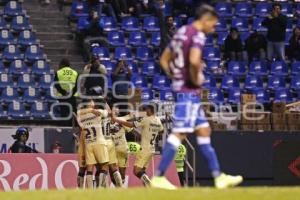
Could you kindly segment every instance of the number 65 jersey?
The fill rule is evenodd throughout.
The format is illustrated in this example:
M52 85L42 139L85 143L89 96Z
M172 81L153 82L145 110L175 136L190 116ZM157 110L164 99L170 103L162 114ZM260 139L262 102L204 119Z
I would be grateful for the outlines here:
M102 122L108 115L108 111L99 109L97 110L100 114L101 115L97 116L90 111L93 109L88 108L86 109L80 109L77 113L77 119L80 127L82 127L84 140L86 145L97 144L102 144L107 145L106 140L103 134L103 127Z
M153 115L151 116L144 117L141 121L136 121L134 122L134 126L137 128L141 128L141 148L144 152L145 151L155 152L155 141L158 134L160 132L164 130L163 126L159 117Z

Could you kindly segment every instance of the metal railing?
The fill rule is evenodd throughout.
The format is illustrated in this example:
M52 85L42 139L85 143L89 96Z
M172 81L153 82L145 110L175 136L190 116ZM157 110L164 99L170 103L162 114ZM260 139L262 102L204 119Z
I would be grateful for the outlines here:
M191 164L188 158L189 157L186 157L185 162L185 184L187 184L189 183L189 179L190 171L192 174L192 186L196 186L196 151L194 147L186 137L185 141L189 149L187 147L187 154L188 156L190 150L192 153L192 162Z

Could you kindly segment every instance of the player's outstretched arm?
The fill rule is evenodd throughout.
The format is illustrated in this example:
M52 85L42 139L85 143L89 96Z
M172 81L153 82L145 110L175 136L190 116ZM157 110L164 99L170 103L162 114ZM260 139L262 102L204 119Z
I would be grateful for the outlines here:
M160 64L162 68L166 74L169 78L172 78L172 76L170 68L169 63L172 58L172 54L171 49L167 47L162 54L160 60Z

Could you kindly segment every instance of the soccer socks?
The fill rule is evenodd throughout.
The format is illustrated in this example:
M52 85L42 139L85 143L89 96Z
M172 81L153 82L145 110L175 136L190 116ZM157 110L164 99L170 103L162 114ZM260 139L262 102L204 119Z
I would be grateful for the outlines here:
M85 173L79 172L77 178L77 182L78 188L84 188L84 179Z
M106 179L108 174L105 170L100 170L99 179L99 186L98 187L106 188L107 187L107 183Z
M181 143L180 139L174 135L172 133L168 138L166 144L165 144L161 160L157 171L155 175L158 176L163 176L165 172L173 160L178 148Z
M113 175L113 179L115 180L115 186L118 187L122 187L123 186L122 181L123 183L121 175L119 171L114 171L112 175Z
M93 188L93 172L89 171L87 171L86 178L86 187L89 189Z
M150 187L151 183L151 182L150 178L146 175L145 171L140 171L136 176L141 180L146 187Z
M210 137L203 137L199 136L197 137L197 141L200 150L208 162L209 170L210 168L213 177L215 178L219 176L220 176L221 173L219 164L216 153L214 149L211 145L211 142Z

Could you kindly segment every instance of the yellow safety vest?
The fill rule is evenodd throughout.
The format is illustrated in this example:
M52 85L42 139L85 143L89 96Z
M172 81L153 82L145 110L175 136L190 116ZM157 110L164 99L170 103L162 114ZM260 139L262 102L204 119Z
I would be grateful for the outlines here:
M183 172L184 170L184 162L186 155L187 151L185 146L181 144L179 147L174 160L175 160L177 172Z
M72 91L74 88L77 80L78 74L78 72L69 67L65 67L63 68L58 70L57 73L57 77L59 82L62 89L68 92L72 92ZM73 95L76 96L76 95L77 94Z
M134 142L128 142L128 144L127 142L129 151L131 154L135 154L139 152L141 147L140 146L138 143Z

